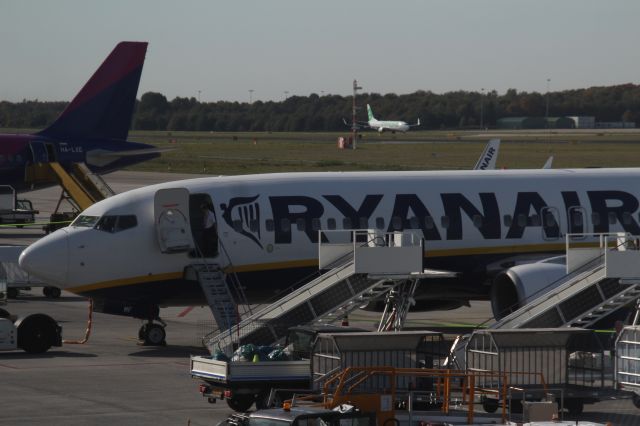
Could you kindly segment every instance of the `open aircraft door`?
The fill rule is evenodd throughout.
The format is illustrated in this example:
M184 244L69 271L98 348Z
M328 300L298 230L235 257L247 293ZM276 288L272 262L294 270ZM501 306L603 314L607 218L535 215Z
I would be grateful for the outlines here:
M155 194L154 201L154 216L156 227L156 232L161 252L164 253L170 253L187 252L195 248L189 222L189 191L185 188L170 188L158 190Z

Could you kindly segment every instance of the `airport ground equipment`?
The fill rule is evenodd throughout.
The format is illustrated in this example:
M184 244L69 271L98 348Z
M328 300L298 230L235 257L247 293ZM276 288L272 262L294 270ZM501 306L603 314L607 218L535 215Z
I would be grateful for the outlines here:
M519 309L493 324L492 329L576 327L588 327L621 308L631 304L640 297L640 237L623 234L598 234L598 244L594 247L585 246L583 241L586 234L570 234L566 236L566 275L552 285L552 289Z
M552 329L495 329L477 330L470 337L466 345L466 369L470 372L495 371L502 374L507 383L497 382L495 378L481 378L475 383L480 387L493 388L507 386L511 389L509 398L511 411L521 409L521 401L541 400L550 394L572 415L577 415L582 412L584 405L608 399L630 397L628 393L618 391L613 385L613 370L611 361L594 331L577 328L556 328ZM483 407L489 412L497 410L501 404L497 397L487 394L483 401Z
M632 392L632 401L637 408L640 408L640 325L634 321L634 325L628 326L623 328L617 337L615 345L615 372L616 384L619 389Z
M39 313L29 315L25 317L17 317L12 315L4 309L0 307L0 351L8 351L21 349L28 353L36 354L45 352L53 346L62 346L62 330L56 321L47 315ZM7 301L7 289L5 281L0 280L0 306L4 306Z
M201 394L213 403L218 399L224 399L231 408L237 411L245 411L255 402L258 408L267 408L271 388L309 390L311 386L311 373L310 360L315 341L321 333L343 333L361 331L357 328L326 325L319 326L303 326L293 327L289 330L285 343L289 359L285 361L262 361L258 362L217 360L210 357L191 356L191 376L205 382L199 388Z
M35 215L39 213L39 211L33 209L33 206L30 200L22 199L17 198L15 189L8 185L0 185L0 225L5 224L10 224L20 228L27 224L35 223Z
M243 319L233 327L232 332L221 328L221 332L211 338L206 344L212 354L218 349L229 354L234 346L249 343L260 345L272 344L284 338L288 329L292 326L333 321L342 318L350 312L383 296L403 282L436 276L446 276L447 272L423 270L424 247L422 239L412 232L385 233L375 230L358 230L354 231L319 231L319 269L324 272L317 278L285 295L280 299Z
M0 280L5 280L7 287L7 294L9 298L16 298L21 290L29 290L35 287L42 287L44 295L49 298L56 298L60 297L61 292L59 288L50 286L36 278L20 268L18 261L20 254L24 249L24 246L0 246Z
M424 331L390 332L367 332L348 327L324 326L316 327L292 327L286 340L285 353L294 355L288 360L248 362L244 361L221 361L205 357L191 357L191 376L205 382L200 388L201 394L212 402L216 399L226 399L231 409L244 412L255 401L258 408L277 406L295 392L317 392L322 390L324 383L336 373L349 366L368 367L382 365L407 368L436 368L440 366L449 346L440 333ZM424 383L424 389L433 389L433 384ZM409 388L409 384L405 380L399 387Z

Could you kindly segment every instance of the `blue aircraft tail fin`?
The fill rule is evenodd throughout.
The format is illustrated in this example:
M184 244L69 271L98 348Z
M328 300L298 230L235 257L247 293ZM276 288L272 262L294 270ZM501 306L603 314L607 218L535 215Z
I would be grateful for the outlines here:
M137 92L147 48L147 42L120 42L52 125L38 133L41 135L54 138L101 138L126 140L133 114Z

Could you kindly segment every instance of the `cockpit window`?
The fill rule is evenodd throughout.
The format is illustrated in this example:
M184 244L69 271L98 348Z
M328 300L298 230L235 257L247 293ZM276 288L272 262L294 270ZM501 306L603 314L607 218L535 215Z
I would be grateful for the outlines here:
M137 219L135 215L105 215L99 220L95 226L95 229L106 232L113 233L119 232L137 226Z
M75 219L71 225L71 226L82 227L94 227L98 221L99 217L98 216L94 216L80 215Z

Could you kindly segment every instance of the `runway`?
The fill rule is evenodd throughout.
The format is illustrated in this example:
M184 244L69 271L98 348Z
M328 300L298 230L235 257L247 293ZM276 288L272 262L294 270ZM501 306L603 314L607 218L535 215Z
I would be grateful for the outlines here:
M211 405L197 393L199 382L189 376L189 355L207 353L199 344L203 323L212 321L208 308L197 307L190 310L179 308L163 308L160 315L167 323L167 347L157 348L136 346L136 341L140 320L95 313L91 337L86 345L65 345L42 355L29 355L22 352L0 352L0 394L2 409L0 425L214 425L232 412L223 401ZM10 302L7 310L18 315L40 312L50 315L62 324L64 339L80 339L85 335L88 301L65 292L59 300L44 299L36 289ZM482 322L491 316L487 302L476 302L470 306L451 311L410 314L407 326L429 328L448 326L466 326ZM612 421L614 425L635 425L640 413L628 399L586 406L582 420ZM118 172L104 177L117 192L164 181L201 176L158 173ZM58 201L59 189L49 188L23 194L41 211L39 219L45 220ZM0 229L1 244L28 244L44 234L40 229ZM376 318L376 313L358 311L351 319L351 325L372 327Z

